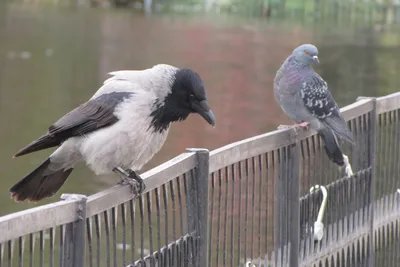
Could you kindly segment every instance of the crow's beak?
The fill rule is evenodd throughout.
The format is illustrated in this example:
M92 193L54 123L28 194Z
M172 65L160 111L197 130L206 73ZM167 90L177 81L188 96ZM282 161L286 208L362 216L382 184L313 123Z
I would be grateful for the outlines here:
M194 111L195 111L205 119L210 125L215 126L216 122L215 117L206 100L198 101L196 101L196 100L192 102L192 107Z
M313 56L312 59L313 57L313 61L319 64L319 61L318 56Z

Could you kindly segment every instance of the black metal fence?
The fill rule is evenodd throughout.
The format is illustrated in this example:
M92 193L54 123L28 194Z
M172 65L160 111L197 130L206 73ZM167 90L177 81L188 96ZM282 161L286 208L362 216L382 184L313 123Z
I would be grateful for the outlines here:
M320 138L311 132L302 132L297 137L292 130L280 130L240 141L210 152L203 149L189 149L183 154L143 174L147 188L144 194L137 198L132 196L129 186L117 186L88 197L80 195L63 195L63 201L0 217L0 266L158 266L319 266L400 266L400 179L399 175L400 143L400 93L376 99L364 98L341 110L357 140L355 146L343 145L343 150L350 160L354 174L349 177L326 157Z

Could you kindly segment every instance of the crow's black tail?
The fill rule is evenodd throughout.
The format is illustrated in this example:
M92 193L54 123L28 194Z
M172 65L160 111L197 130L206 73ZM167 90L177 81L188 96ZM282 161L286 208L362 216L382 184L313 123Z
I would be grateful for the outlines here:
M320 135L324 143L324 148L330 160L339 165L339 166L343 166L345 164L344 160L343 155L338 144L337 139L333 132L329 129L328 128L324 128L323 130L319 132Z
M72 172L73 168L66 170L53 171L48 168L51 163L49 158L38 167L24 178L17 183L10 189L11 197L16 201L21 201L28 200L34 202L41 200L47 197L51 197L53 195L59 190L66 180L70 174Z

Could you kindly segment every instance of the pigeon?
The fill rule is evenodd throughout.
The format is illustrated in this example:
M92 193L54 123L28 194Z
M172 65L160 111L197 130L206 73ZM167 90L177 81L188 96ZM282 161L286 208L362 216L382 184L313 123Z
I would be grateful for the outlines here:
M161 148L167 137L172 122L183 121L192 113L196 113L203 117L210 125L215 126L216 120L207 100L205 87L202 80L198 74L190 69L180 68L165 64L158 64L149 69L141 70L122 70L109 73L111 77L106 80L98 91L86 102L80 105L62 117L49 127L46 133L19 151L14 157L53 147L58 147L42 164L17 183L10 189L11 197L16 201L27 201L36 202L53 195L59 190L71 173L76 164L83 162L97 175L116 173L121 177L120 184L130 184L134 192L140 195L145 188L144 182L137 173Z
M293 50L292 54L288 57L277 72L274 81L274 95L275 99L283 111L296 123L294 126L296 131L299 128L311 128L317 132L321 137L324 143L325 150L330 160L340 166L346 166L346 174L352 175L351 166L349 169L348 157L341 152L338 142L338 137L354 145L352 133L347 127L346 123L341 114L339 108L328 89L327 83L312 68L313 63L319 63L317 47L311 44L303 44Z

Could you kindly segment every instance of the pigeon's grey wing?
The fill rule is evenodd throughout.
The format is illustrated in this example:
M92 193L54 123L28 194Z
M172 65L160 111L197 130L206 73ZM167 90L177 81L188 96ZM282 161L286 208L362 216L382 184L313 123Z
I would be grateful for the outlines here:
M113 124L119 120L114 114L115 107L125 99L133 93L115 92L107 94L104 94L85 103L79 106L61 118L48 128L48 132L44 135L31 143L17 153L15 157L27 154L36 151L60 145L62 143L69 138L84 135L94 131Z
M305 106L310 113L330 128L334 133L348 141L348 142L353 143L353 139L352 134L348 128L345 121L341 115L339 108L328 89L326 82L319 76L315 75L306 82L302 83L301 97Z

